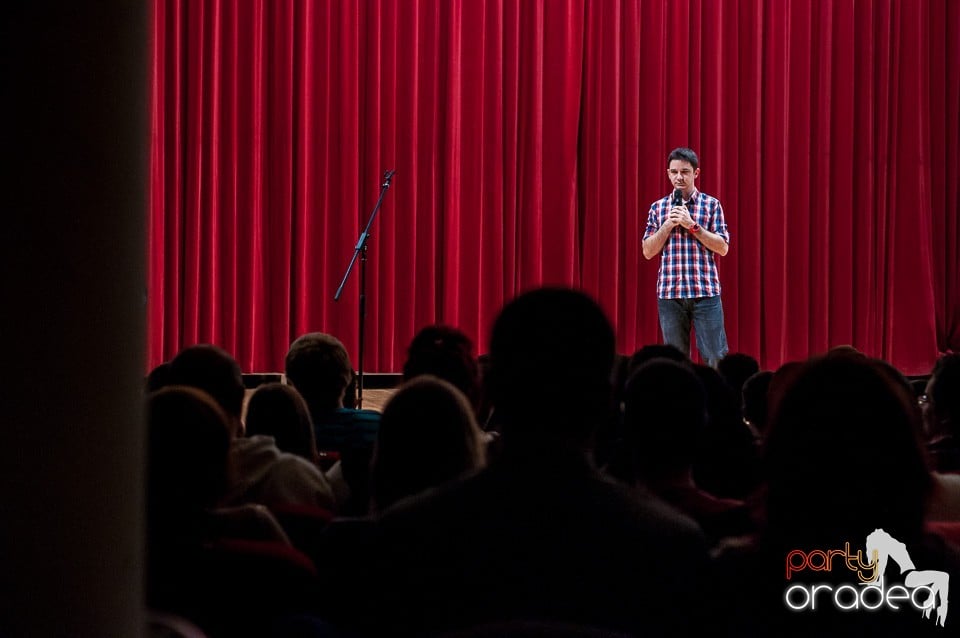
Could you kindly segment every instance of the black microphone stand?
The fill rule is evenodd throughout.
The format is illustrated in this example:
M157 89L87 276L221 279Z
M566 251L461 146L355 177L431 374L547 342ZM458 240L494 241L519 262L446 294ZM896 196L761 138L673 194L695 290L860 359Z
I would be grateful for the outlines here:
M396 171L392 169L385 172L379 197L366 225L357 242L354 253L334 297L334 301L339 301L346 283L359 256L360 259L359 331L359 345L357 383L357 390L358 408L362 408L364 344L365 330L366 298L366 277L367 245L370 235L370 231L387 190Z

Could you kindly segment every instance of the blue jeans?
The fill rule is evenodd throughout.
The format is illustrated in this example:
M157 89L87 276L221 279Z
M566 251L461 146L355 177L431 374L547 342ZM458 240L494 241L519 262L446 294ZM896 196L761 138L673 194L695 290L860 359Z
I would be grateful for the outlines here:
M716 368L717 364L729 352L724 327L723 310L720 296L683 299L658 299L659 318L665 343L676 347L689 356L690 352L690 336L691 324L695 330L697 347L703 360L710 366Z

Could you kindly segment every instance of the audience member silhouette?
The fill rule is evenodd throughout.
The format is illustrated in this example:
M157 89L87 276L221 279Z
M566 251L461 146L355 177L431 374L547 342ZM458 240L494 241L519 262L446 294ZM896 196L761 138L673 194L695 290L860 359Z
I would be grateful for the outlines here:
M692 366L692 360L677 347L669 344L647 344L628 356L616 355L612 374L613 394L611 406L605 419L600 422L595 436L594 455L596 464L611 476L626 476L630 474L628 449L625 445L625 437L623 423L622 405L625 399L625 389L627 381L638 368L653 359L666 359Z
M331 468L327 475L337 496L338 510L345 515L361 515L366 513L369 502L369 468L381 414L372 410L360 410L344 406L344 397L354 378L354 374L347 351L341 342L332 335L316 332L302 335L291 344L285 359L285 371L287 379L306 400L314 426L315 442L319 453L335 453L341 460Z
M153 368L149 373L146 379L145 390L148 394L161 389L171 384L171 367L169 362L164 362Z
M253 504L225 507L220 504L232 482L237 469L230 454L229 418L209 395L200 390L184 386L169 386L148 396L147 404L149 441L148 484L148 535L164 544L194 546L203 540L225 537L255 540L289 542L280 525L265 507Z
M706 425L706 393L700 380L688 366L665 359L653 359L642 365L634 372L627 383L625 402L625 426L627 447L632 454L632 481L646 485L661 498L695 520L713 541L726 536L748 533L751 528L750 517L742 501L718 498L700 489L693 480L692 465L698 450L698 442Z
M725 611L727 636L890 635L941 635L912 608L842 611L828 603L799 614L786 608L783 598L787 585L799 583L857 584L856 574L836 561L833 570L803 573L786 582L783 570L788 552L843 549L848 542L853 551L863 548L869 534L880 528L906 545L919 568L959 573L960 555L941 541L924 533L924 509L931 482L917 433L916 416L907 387L892 378L885 366L865 357L831 355L811 360L795 370L773 412L764 461L767 482L766 525L760 537L746 548L728 549L719 558L721 606Z
M306 401L315 426L319 427L325 416L331 415L344 408L344 395L354 378L353 370L347 350L337 337L321 332L310 332L299 337L290 345L284 365L284 371L288 381ZM317 446L324 447L318 436Z
M688 356L675 346L667 344L648 344L635 351L630 357L628 365L627 376L624 381L643 364L654 359L668 359L679 363L683 363L692 365L692 362Z
M217 507L229 482L231 469L229 419L219 406L203 391L183 386L169 386L147 397L148 449L147 482L147 600L151 608L180 614L202 623L205 628L230 626L230 618L241 615L236 602L226 591L211 591L204 586L219 579L215 566L216 544L232 539L252 541L278 541L265 546L288 549L287 540L277 523L265 508L250 506L224 509ZM252 593L258 584L242 579L236 587ZM285 589L287 584L277 583L274 587Z
M403 366L403 379L407 381L419 375L426 374L432 375L450 383L464 394L475 411L479 409L480 399L480 380L478 363L473 351L473 344L463 332L455 328L441 325L426 326L415 335L408 348L406 361Z
M594 437L593 450L593 463L606 474L613 476L618 476L622 474L620 466L625 462L623 417L622 408L626 383L629 373L630 356L615 354L611 382L612 391L610 405L603 418L599 420Z
M755 358L744 353L729 353L721 359L717 366L717 370L728 385L734 392L739 404L739 400L741 396L743 385L748 378L760 371L759 364Z
M285 359L285 374L288 382L293 385L305 400L314 419L343 407L344 394L353 377L353 370L346 349L336 337L323 333L315 332L302 335L291 344Z
M179 547L199 545L207 533L208 512L217 506L228 486L230 434L227 417L220 407L205 393L193 388L173 386L163 389L149 396L147 402L148 437L147 490L147 526L151 568L157 567L154 557L156 551L171 547L176 551Z
M564 289L539 289L517 297L503 308L492 329L490 380L493 403L503 422L503 454L476 475L403 501L383 514L367 565L358 571L371 576L344 588L353 603L363 596L368 608L359 611L379 635L427 635L454 628L514 619L546 620L629 630L645 635L689 635L699 629L706 561L706 540L693 522L655 499L638 500L634 493L603 478L589 461L591 441L599 416L609 406L614 345L613 329L597 304L581 293ZM326 602L342 610L343 600L334 596Z
M631 357L617 353L615 356L611 381L616 404L622 403L624 394L626 383L632 371L630 367Z
M922 534L924 498L930 485L929 474L918 442L914 411L907 390L891 380L877 361L825 358L812 360L804 366L775 412L766 450L769 495L767 509L770 525L783 534L792 534L791 541L819 542L832 540L836 535L864 538L874 527L881 527L904 542L916 541ZM823 498L839 488L857 498ZM862 464L852 460L853 455L862 460Z
M787 390L794 382L799 373L804 369L804 362L798 361L791 361L783 364L774 372L769 384L767 395L767 410L768 424L772 414L777 410L780 403Z
M292 386L279 383L268 383L258 387L251 396L248 402L245 420L246 436L264 435L272 437L280 450L299 456L313 463L317 462L317 452L313 425L306 402Z
M182 387L169 387L147 397L148 461L147 468L147 602L154 609L196 615L195 600L181 594L183 576L197 558L204 543L210 540L209 513L217 505L228 485L230 435L227 417L216 403L200 390Z
M199 345L185 348L171 362L171 378L174 383L198 388L206 392L220 405L227 417L231 436L231 456L236 470L230 487L224 499L224 504L259 503L265 505L294 504L313 505L329 508L333 506L333 493L325 478L312 463L297 456L279 451L272 437L258 436L244 437L241 416L245 391L239 366L233 358L220 348L210 345Z
M419 375L399 388L384 408L372 465L371 493L373 511L380 512L403 498L446 483L481 467L483 460L483 445L472 407L462 393L450 383L429 375Z
M949 354L943 356L936 362L923 394L919 400L928 443L928 449L935 467L939 472L952 473L960 473L960 354Z
M768 414L768 393L771 381L773 377L773 372L767 371L760 371L750 377L744 382L742 392L742 405L741 410L744 423L748 425L756 437L760 439L764 438L767 432Z
M371 513L376 515L402 499L453 480L482 466L484 454L483 434L478 428L472 407L460 391L447 382L430 375L419 375L400 387L385 406L371 467ZM367 549L373 528L370 518L339 517L328 525L319 536L312 554L326 572L363 576L363 567L357 563ZM350 577L331 582L332 588ZM333 612L336 617L344 612L342 608ZM345 591L338 587L335 595L342 595ZM366 592L358 592L358 596L365 597Z
M823 356L828 358L835 357L850 357L860 359L864 359L868 358L866 355L855 347L849 344L841 344L830 348Z
M240 367L230 355L219 347L204 344L188 347L180 351L170 363L169 384L182 385L197 388L205 392L218 403L227 417L232 435L242 434L242 427L241 417L245 392Z
M759 442L755 434L742 420L740 413L740 394L733 391L722 378L718 371L706 365L694 365L693 370L702 382L706 392L708 420L700 439L697 458L694 464L694 480L700 488L718 497L744 500L756 489L760 481L759 464Z

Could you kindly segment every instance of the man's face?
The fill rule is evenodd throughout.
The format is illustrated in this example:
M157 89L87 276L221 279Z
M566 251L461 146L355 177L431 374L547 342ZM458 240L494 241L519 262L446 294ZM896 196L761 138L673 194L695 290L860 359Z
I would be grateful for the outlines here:
M681 190L685 196L691 195L694 188L694 183L699 174L699 168L694 169L691 163L687 161L674 159L670 161L668 169L668 176L674 187Z

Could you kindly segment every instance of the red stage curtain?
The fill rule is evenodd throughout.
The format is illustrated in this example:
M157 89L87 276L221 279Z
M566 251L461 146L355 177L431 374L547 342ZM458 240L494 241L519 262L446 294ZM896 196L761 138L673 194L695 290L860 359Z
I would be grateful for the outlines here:
M730 349L753 354L768 368L844 343L887 359L908 373L926 372L941 349L960 349L960 241L958 187L960 168L960 4L947 0L900 2L877 0L610 0L370 0L365 2L274 0L154 0L152 30L148 319L149 364L157 364L188 344L212 341L233 352L245 370L280 370L289 341L305 331L323 330L340 336L356 358L359 278L355 274L339 304L331 300L388 167L398 171L370 239L366 370L397 371L414 331L435 321L459 326L478 341L481 352L498 306L521 290L543 283L577 285L598 297L614 321L624 353L659 339L655 294L657 262L642 259L639 245L649 204L669 191L665 156L672 147L689 145L701 154L700 189L721 199L732 231L731 251L720 263Z

